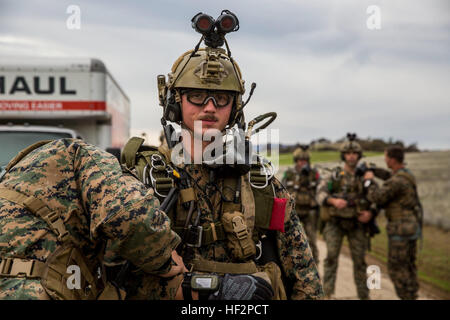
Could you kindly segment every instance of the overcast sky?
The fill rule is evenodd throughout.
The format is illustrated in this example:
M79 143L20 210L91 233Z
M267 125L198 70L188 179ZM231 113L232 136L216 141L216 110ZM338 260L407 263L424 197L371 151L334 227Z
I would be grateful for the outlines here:
M232 53L240 66L248 89L253 81L258 84L251 102L246 108L247 121L263 112L276 111L279 116L271 127L280 129L281 143L307 142L320 137L338 139L349 131L356 132L362 137L402 139L407 144L417 142L420 148L435 149L450 148L450 1L395 0L313 1L278 0L226 1L176 1L172 0L156 1L8 1L0 0L0 56L34 56L93 57L101 59L131 99L131 128L145 129L156 135L159 131L162 108L158 105L156 89L156 75L168 73L174 61L184 52L194 47L200 37L190 26L190 20L199 10L217 18L223 8L235 12L240 21L240 30L227 36ZM70 30L66 28L67 7L73 4L81 8L81 30ZM366 23L370 15L366 11L369 5L377 5L381 11L381 30L368 30Z

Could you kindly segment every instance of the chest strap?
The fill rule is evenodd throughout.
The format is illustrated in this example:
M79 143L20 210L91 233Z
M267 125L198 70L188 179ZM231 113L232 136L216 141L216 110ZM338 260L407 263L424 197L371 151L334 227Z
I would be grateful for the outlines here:
M198 255L192 260L193 267L193 271L224 274L226 273L231 274L252 274L258 272L256 265L253 261L242 263L238 263L218 262L205 259Z
M59 241L63 242L69 240L69 234L59 213L55 211L51 211L45 203L39 199L32 196L27 196L19 192L12 189L4 188L0 188L0 198L10 201L16 204L24 207L32 213L38 217L42 218L46 222L50 228L57 236Z

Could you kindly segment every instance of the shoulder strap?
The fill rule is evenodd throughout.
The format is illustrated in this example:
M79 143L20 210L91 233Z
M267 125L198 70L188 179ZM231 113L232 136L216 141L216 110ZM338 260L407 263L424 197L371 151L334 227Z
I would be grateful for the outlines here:
M53 232L58 236L58 240L63 241L63 242L69 240L69 234L65 227L64 223L60 216L59 212L50 210L48 206L41 200L37 198L32 196L28 196L21 193L12 189L6 188L0 188L0 198L5 199L14 203L20 205L24 207L35 215L43 219L48 225Z
M125 164L127 168L134 168L136 163L136 155L139 149L142 145L145 140L142 138L137 137L133 137L128 140L128 141L125 146L121 155L121 163Z
M409 181L414 187L415 189L416 187L416 182L414 176L406 171L402 170L398 172L397 171L396 175L403 177Z

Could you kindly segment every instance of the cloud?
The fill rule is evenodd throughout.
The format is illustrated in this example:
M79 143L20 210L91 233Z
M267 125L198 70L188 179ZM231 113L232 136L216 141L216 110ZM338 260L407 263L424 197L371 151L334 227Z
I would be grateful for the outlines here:
M325 1L309 3L286 0L278 1L232 1L227 2L227 8L237 13L241 24L239 31L228 36L232 52L241 67L248 88L253 81L259 85L246 111L248 120L264 112L277 111L279 116L273 126L280 129L280 141L292 143L299 141L306 142L321 136L337 139L350 130L366 136L401 139L408 143L417 142L421 148L450 148L449 114L450 98L447 90L450 79L450 12L447 1ZM7 1L5 10L0 10L2 33L0 37L0 55L87 56L102 59L132 100L132 128L147 128L153 132L160 131L161 107L157 104L156 75L168 73L172 64L184 51L192 48L200 38L190 27L190 18L200 10L217 17L224 5L208 1L160 1L140 2L98 1L94 2L78 1L82 14L82 30L68 31L65 26L67 1L46 1L40 2ZM366 28L366 7L373 4L380 5L382 29L374 32Z

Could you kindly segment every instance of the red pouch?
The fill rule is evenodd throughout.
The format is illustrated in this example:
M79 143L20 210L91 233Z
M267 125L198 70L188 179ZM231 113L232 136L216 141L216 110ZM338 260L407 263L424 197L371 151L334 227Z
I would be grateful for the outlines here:
M269 230L276 230L280 231L284 233L285 232L284 227L285 212L286 210L287 198L274 198L274 200L272 210L271 219L269 227Z

